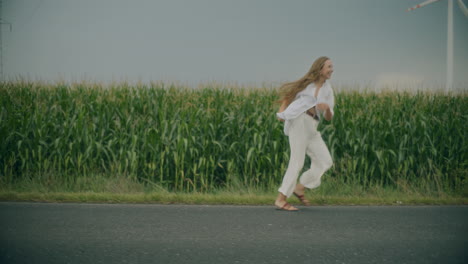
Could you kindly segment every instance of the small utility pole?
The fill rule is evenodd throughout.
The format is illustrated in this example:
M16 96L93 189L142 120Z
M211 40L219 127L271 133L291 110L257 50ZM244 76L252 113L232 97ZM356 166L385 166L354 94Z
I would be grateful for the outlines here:
M9 25L10 31L10 32L12 31L12 27L11 23L7 22L8 21L3 20L2 15L2 0L0 0L0 81L4 81L3 66L3 49L2 30L2 26L5 25Z

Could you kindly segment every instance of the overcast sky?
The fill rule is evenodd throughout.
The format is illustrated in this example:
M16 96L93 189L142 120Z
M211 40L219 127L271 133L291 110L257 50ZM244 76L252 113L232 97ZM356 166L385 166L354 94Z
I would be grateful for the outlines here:
M382 83L390 80L445 85L447 28L447 0L443 0L411 12L404 11L424 0L225 0L41 0L3 0L2 19L12 23L12 32L6 25L2 26L3 70L6 78L23 77L34 80L92 80L104 82L125 80L132 81L174 81L191 85L211 81L257 85L295 80L303 76L317 57L324 55L331 57L335 67L333 82L337 84L353 84ZM454 83L468 88L468 21L454 1L455 52Z

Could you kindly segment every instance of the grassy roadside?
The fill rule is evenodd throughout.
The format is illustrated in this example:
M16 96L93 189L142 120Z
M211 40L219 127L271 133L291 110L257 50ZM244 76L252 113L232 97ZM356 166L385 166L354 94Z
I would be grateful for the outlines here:
M59 202L98 203L152 203L163 204L250 205L272 205L277 195L277 186L266 189L246 187L241 184L226 186L222 189L218 189L208 192L180 192L172 191L160 185L147 181L140 181L129 179L125 177L108 177L100 175L94 175L84 178L77 178L72 182L51 176L44 178L36 178L18 181L13 184L4 183L0 182L0 201ZM313 205L468 205L468 197L466 189L451 193L429 186L414 186L400 182L397 188L390 188L375 186L366 188L360 185L352 185L331 177L326 177L319 188L307 191L306 196ZM299 204L297 198L291 197L289 201L294 204Z
M124 194L102 193L87 192L81 193L50 193L28 192L0 192L0 201L45 202L66 202L89 203L129 203L182 204L231 205L272 205L276 194L246 195L228 193L212 194L204 194L198 193L192 194L176 193L164 194L158 193L148 194L142 193ZM460 197L438 197L440 198L422 196L416 197L386 197L368 196L360 197L338 196L330 196L307 195L313 205L468 205L468 198ZM290 198L292 204L299 204L296 199Z
M166 204L185 204L228 205L272 205L277 193L263 193L255 194L226 192L212 193L166 193L162 192L146 193L117 193L95 192L46 192L48 193L34 192L0 191L0 201L45 202L66 202L89 203L143 203ZM468 205L468 198L459 196L450 196L442 195L438 197L434 196L416 195L407 195L395 192L391 192L378 194L365 194L360 196L340 195L324 195L310 192L306 195L313 205ZM294 204L299 204L298 200L291 196L290 202Z

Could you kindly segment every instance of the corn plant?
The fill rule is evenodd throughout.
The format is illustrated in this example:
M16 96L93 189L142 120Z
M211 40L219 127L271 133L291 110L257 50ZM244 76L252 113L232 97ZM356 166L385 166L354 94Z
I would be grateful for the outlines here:
M278 108L276 89L209 85L195 89L161 83L130 85L123 83L106 86L97 83L61 84L50 85L31 82L2 82L0 86L0 182L10 183L29 177L39 178L49 174L72 184L77 178L97 174L128 177L143 182L156 183L172 190L206 192L230 186L245 186L272 189L280 184L289 160L288 138L283 135L281 122L277 121L275 115ZM467 135L468 100L465 94L447 95L425 92L411 93L399 92L371 93L343 92L336 93L335 118L330 122L322 122L319 128L332 154L336 166L326 175L342 181L365 186L398 186L401 182L447 190L457 190L466 186L468 145L466 141Z

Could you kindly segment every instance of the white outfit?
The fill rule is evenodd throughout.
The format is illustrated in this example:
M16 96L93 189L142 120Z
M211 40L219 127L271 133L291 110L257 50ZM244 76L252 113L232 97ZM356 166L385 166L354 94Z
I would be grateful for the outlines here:
M314 83L309 85L302 91L297 94L295 100L282 112L277 114L278 117L285 120L284 131L285 135L288 135L288 132L290 124L290 120L297 118L298 116L314 106L319 103L324 103L329 105L332 116L334 113L333 109L334 107L334 97L332 88L327 80L322 86L319 91L317 98L315 98L315 90L316 88Z
M309 109L319 103L324 103L328 104L333 115L334 99L333 91L327 81L325 82L319 91L317 98L314 95L316 86L313 83L297 94L295 100L282 112L276 115L285 120L284 133L289 136L289 140L291 152L289 164L281 186L278 191L288 197L292 196L299 174L303 167L306 153L310 157L312 162L309 170L303 173L300 179L301 184L310 189L318 187L321 182L321 176L332 166L333 162L330 154L321 136L320 132L317 131L318 121L305 113Z

